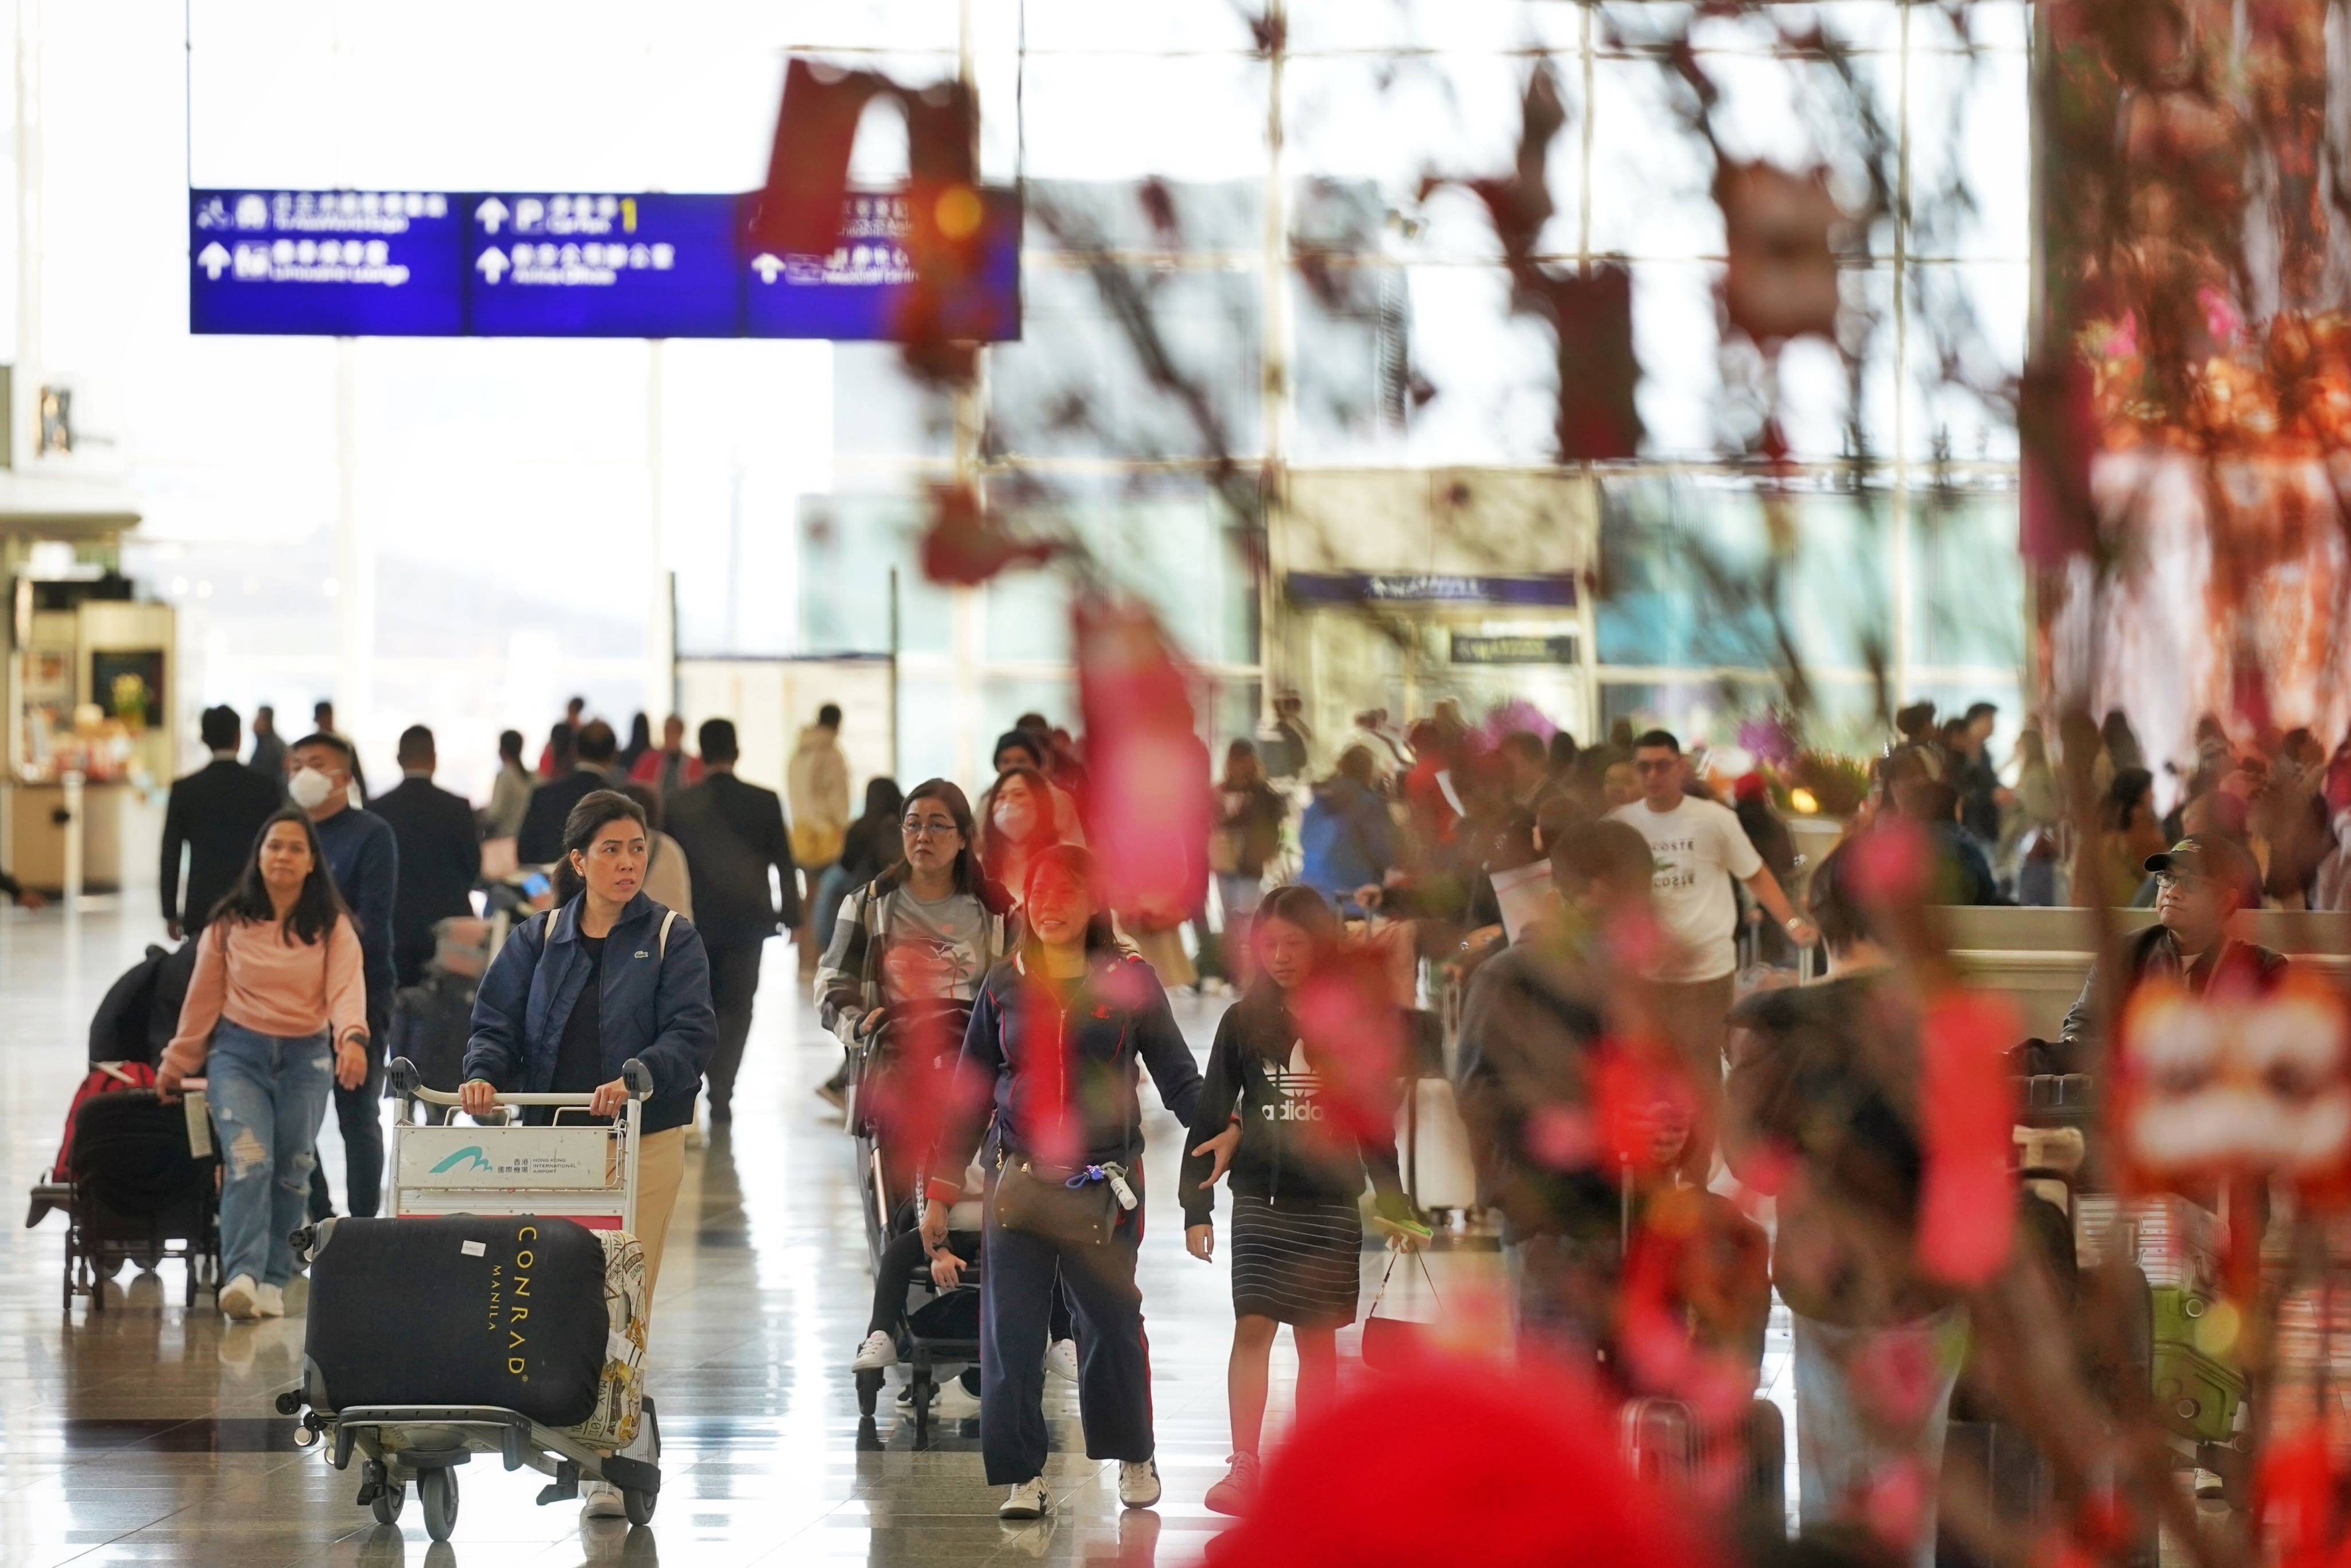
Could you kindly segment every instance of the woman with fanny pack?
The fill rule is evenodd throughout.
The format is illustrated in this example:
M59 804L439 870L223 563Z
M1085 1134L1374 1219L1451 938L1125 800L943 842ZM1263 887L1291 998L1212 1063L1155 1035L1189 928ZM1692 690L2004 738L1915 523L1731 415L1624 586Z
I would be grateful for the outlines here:
M1031 938L980 986L958 1061L957 1103L926 1168L960 1175L979 1142L986 1104L994 1114L981 1164L989 1179L983 1233L981 1442L988 1483L1010 1488L998 1513L1008 1521L1039 1518L1048 1510L1041 1363L1057 1274L1080 1319L1081 1419L1090 1458L1120 1460L1119 1497L1127 1507L1150 1508L1160 1497L1151 1417L1148 1357L1134 1267L1143 1229L1142 1136L1137 1070L1147 1067L1169 1112L1188 1125L1202 1091L1197 1067L1150 967L1119 944L1093 892L1092 860L1084 851L1062 844L1043 852L1031 865L1023 910ZM929 1182L922 1231L934 1247L944 1242L961 1182L949 1175Z

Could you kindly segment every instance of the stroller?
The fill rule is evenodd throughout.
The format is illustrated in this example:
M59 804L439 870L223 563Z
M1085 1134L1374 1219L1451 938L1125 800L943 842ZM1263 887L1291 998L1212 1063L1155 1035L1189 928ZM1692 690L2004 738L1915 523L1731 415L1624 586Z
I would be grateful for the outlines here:
M164 1103L152 1088L138 1087L86 1098L75 1113L63 1203L68 1218L62 1303L68 1312L77 1294L88 1297L94 1312L104 1310L103 1282L130 1262L150 1270L167 1257L178 1257L185 1265L184 1303L193 1307L199 1288L217 1291L221 1269L216 1173L217 1163L201 1095L192 1092L183 1103Z
M852 1055L847 1118L856 1153L862 1210L872 1267L878 1270L891 1244L918 1226L922 1182L916 1164L893 1145L876 1107L887 1103L893 1077L907 1069L904 1051L910 1037L960 1043L968 1004L946 1003L935 1018L891 1019ZM926 1430L942 1366L977 1365L979 1351L979 1263L974 1262L953 1289L938 1290L925 1270L917 1270L910 1293L928 1293L906 1315L899 1343L900 1359L910 1368L910 1396L917 1433ZM874 1370L855 1375L861 1416L873 1415L885 1375Z
M153 1065L174 1029L193 967L196 948L192 941L172 951L152 945L141 959L114 982L91 1019L88 1050L90 1067L71 1104L58 1159L32 1189L26 1227L37 1226L52 1209L66 1214L68 1228L62 1296L67 1311L77 1295L89 1297L94 1312L104 1308L101 1282L131 1262L150 1270L170 1256L187 1263L186 1301L219 1283L216 1157L201 1093L193 1092L184 1103L162 1103L153 1091Z

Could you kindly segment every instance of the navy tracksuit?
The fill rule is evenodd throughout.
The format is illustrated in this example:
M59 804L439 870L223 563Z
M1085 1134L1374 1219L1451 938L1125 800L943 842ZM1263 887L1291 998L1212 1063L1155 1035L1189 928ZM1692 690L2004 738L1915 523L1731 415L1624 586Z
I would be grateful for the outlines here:
M974 1099L987 1092L994 1115L982 1167L993 1173L999 1155L1044 1157L1045 1130L1061 1123L1088 1164L1122 1163L1139 1200L1143 1197L1137 1067L1148 1069L1166 1107L1187 1126L1202 1089L1200 1073L1155 976L1138 956L1107 951L1096 956L1086 977L1071 986L1051 986L1026 972L1018 957L993 969L977 994L958 1063L958 1082ZM992 1179L983 1249L981 1441L988 1483L1008 1486L1040 1475L1050 1448L1042 1406L1044 1355L1057 1277L1078 1317L1081 1407L1088 1456L1097 1459L1143 1460L1154 1457L1149 1362L1134 1265L1143 1231L1143 1204L1123 1214L1109 1243L1066 1247L996 1223ZM931 1170L961 1173L980 1138L977 1104L944 1134ZM953 1202L961 1183L940 1179L930 1195Z

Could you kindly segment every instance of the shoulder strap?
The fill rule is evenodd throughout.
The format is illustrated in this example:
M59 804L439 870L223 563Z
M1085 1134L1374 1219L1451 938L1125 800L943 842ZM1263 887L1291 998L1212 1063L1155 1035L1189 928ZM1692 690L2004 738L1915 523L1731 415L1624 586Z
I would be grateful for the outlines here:
M660 927L657 957L665 960L666 951L671 929L677 917L677 913L674 910L667 910Z

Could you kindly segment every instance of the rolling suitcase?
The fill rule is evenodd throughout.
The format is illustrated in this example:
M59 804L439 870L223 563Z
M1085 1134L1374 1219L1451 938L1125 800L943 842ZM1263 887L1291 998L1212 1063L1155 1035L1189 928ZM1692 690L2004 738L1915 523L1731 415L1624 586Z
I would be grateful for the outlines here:
M603 1399L610 1325L607 1249L597 1234L568 1219L525 1216L453 1216L389 1219L345 1218L322 1222L310 1242L311 1291L305 1337L306 1385L312 1403L324 1411L381 1406L502 1406L549 1427L569 1427L591 1420Z
M460 974L435 972L418 984L396 991L389 1043L392 1058L409 1060L417 1066L422 1085L444 1092L457 1090L470 1036L472 1010L478 981Z
M1402 1179L1407 1195L1416 1209L1424 1213L1453 1209L1473 1210L1477 1202L1477 1170L1468 1132L1458 1107L1452 1082L1444 1077L1424 1077L1409 1081L1397 1127Z

